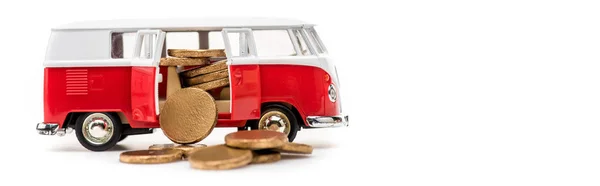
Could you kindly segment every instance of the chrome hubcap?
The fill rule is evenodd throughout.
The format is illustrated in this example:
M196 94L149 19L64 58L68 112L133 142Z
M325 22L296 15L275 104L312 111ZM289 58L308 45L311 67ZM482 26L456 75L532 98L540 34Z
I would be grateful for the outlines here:
M281 132L287 134L289 134L290 126L290 122L288 118L283 113L276 111L272 111L267 113L261 118L261 119L259 123L259 129L266 130L276 131Z
M92 144L99 145L103 144L107 142L112 138L113 134L114 127L113 123L107 115L99 113L94 113L89 116L84 120L83 127L83 134L85 139Z

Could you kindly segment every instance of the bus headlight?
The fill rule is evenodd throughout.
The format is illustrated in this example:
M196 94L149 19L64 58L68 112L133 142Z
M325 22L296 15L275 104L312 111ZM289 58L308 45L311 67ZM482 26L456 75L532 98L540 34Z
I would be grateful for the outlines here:
M328 95L331 102L335 102L337 98L337 93L335 88L333 84L330 84L329 88L328 89Z

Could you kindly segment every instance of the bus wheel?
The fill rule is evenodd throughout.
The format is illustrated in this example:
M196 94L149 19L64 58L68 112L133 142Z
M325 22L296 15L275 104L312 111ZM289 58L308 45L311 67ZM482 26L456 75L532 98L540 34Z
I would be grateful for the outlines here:
M113 115L109 113L87 113L80 116L77 120L75 129L76 131L76 135L80 144L89 150L94 151L103 151L107 150L111 148L121 139L122 125L120 121Z
M126 135L124 135L122 134L118 142L122 141L123 140L128 136Z
M277 105L273 105L265 108L264 112L262 113L261 117L258 122L258 129L263 130L267 130L278 131L283 133L287 135L289 142L292 142L295 138L299 127L296 118L292 112L287 108L283 106Z

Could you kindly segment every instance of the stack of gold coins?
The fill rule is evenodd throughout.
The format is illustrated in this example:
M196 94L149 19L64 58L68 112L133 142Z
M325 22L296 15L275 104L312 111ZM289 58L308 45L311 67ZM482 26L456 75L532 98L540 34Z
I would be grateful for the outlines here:
M182 83L183 87L193 87L205 90L211 90L229 85L229 71L226 64L227 59L221 59L226 57L224 49L168 49L168 57L161 58L160 62L160 66L173 66L186 67L183 71L179 73L183 79Z
M216 88L223 87L229 85L229 72L226 63L227 60L221 60L206 66L197 67L181 72L184 79L185 86L199 88L205 90L211 90Z
M217 88L224 87L229 85L229 71L226 64L227 60L225 59L212 63L208 65L202 66L197 67L183 71L181 74L183 78L184 86L189 87L199 88L205 90L212 90Z

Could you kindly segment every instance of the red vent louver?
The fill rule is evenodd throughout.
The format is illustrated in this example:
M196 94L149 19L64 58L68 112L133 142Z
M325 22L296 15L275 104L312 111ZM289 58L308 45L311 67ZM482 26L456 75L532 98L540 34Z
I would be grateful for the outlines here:
M66 95L87 95L88 93L88 70L86 69L78 69L74 70L72 69L68 69L70 70L66 70Z

